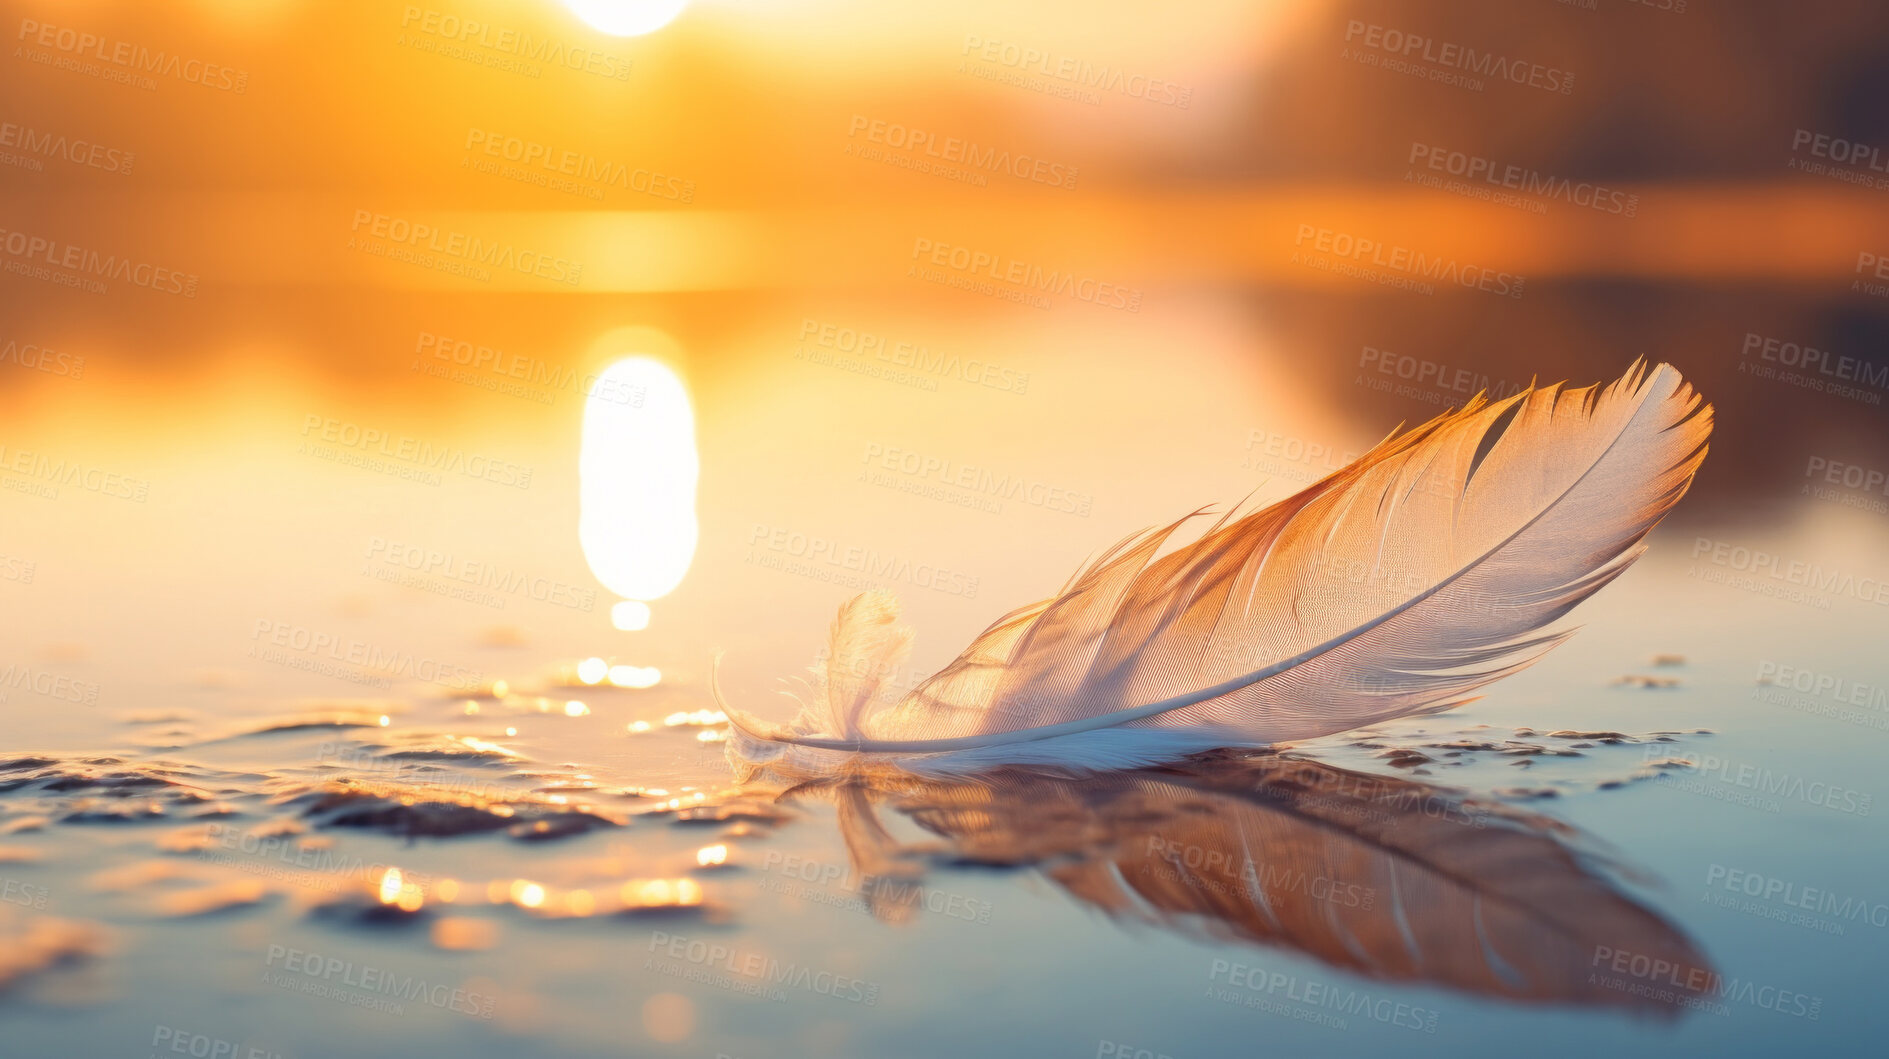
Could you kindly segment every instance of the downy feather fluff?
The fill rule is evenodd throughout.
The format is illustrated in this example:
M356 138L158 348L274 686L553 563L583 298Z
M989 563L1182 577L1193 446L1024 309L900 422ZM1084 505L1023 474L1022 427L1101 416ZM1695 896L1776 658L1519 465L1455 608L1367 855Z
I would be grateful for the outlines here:
M1306 739L1461 704L1479 687L1527 666L1572 633L1544 629L1625 570L1644 550L1642 539L1683 495L1706 452L1712 412L1673 367L1636 364L1607 388L1536 387L1492 403L1483 397L1382 442L1359 459L1292 497L1235 519L1231 510L1195 541L1160 555L1164 543L1195 515L1129 537L1083 569L1055 597L1012 611L984 631L957 659L902 698L883 687L906 657L912 641L888 592L868 592L844 604L802 710L790 726L771 725L721 703L733 724L729 752L737 761L790 765L812 771L842 767L857 753L917 771L960 772L1006 763L1113 769L1170 760L1205 749Z

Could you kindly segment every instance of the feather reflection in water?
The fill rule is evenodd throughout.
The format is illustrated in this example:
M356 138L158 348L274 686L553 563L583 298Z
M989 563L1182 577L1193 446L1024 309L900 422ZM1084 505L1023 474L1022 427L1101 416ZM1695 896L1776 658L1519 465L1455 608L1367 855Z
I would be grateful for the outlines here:
M1074 778L1015 769L947 781L889 772L855 773L846 780L814 779L788 790L782 798L832 797L866 905L882 920L906 921L924 896L917 882L928 864L1037 869L1073 897L1119 921L1141 922L1188 936L1286 948L1368 979L1445 987L1509 1001L1609 1007L1666 1016L1709 1003L1719 980L1710 963L1676 927L1619 890L1612 866L1579 833L1556 820L1403 778L1365 774L1267 752L1218 752L1176 766ZM901 844L877 814L881 803L947 841L943 844ZM1615 952L1658 971L1637 977L1609 971Z

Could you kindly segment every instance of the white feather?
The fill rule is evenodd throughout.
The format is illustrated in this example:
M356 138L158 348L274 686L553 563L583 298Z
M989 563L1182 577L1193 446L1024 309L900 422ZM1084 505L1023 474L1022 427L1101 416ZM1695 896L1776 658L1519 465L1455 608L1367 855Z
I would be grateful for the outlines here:
M1481 399L1387 440L1348 466L1285 501L1233 520L1230 513L1197 540L1157 558L1160 548L1188 518L1129 538L1075 576L1059 595L1008 614L980 635L960 657L901 700L886 700L878 676L893 670L911 643L889 595L871 592L843 606L817 702L788 727L770 726L722 704L737 729L729 753L750 763L792 752L810 767L835 766L851 754L896 755L906 766L942 773L1024 761L1098 768L1167 760L1201 749L1305 739L1462 703L1481 685L1527 666L1572 633L1543 630L1624 570L1644 549L1641 540L1683 495L1706 452L1712 412L1669 365L1647 373L1637 364L1607 389L1547 386L1492 403Z

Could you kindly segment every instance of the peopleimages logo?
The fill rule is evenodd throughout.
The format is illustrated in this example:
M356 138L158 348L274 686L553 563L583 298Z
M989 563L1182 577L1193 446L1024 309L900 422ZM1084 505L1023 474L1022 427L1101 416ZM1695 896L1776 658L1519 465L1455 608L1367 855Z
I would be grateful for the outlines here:
M472 691L487 685L480 673L455 664L400 651L389 651L379 646L334 633L264 618L256 621L252 634L251 657L327 675L362 677L376 686L389 687L388 677L408 678L461 691Z
M196 1059L283 1059L283 1053L252 1046L245 1049L239 1042L158 1024L154 1029L150 1047L155 1055L186 1055Z
M580 283L583 263L457 231L445 231L428 224L357 208L350 227L349 248L468 276L484 281L490 279L486 269L497 268L572 286ZM388 245L406 252L398 255L387 252Z
M1852 815L1868 816L1873 808L1873 795L1828 782L1708 754L1700 754L1695 761L1681 759L1684 765L1695 770L1693 776L1682 777L1671 771L1662 771L1657 777L1658 783L1722 800L1775 812L1782 811L1779 802L1765 798L1791 800ZM1643 760L1657 767L1670 759L1664 757L1667 748L1662 744L1647 744L1643 749ZM1715 791L1699 782L1708 779L1737 791Z
M749 534L746 563L839 584L860 590L883 587L888 583L904 583L954 596L976 598L981 579L926 562L919 562L821 536L802 533L783 527L755 522Z
M881 987L876 983L791 962L784 962L759 952L739 950L718 942L708 942L662 931L653 931L647 947L647 953L687 962L697 967L694 971L682 970L679 976L725 987L748 986L738 991L764 990L768 998L785 1001L784 995L767 988L769 984L805 989L816 994L868 1005L876 1005ZM654 959L646 959L644 968L670 973L679 970L673 965L658 965ZM725 972L734 978L720 979L716 972Z
M0 148L18 149L30 156L61 159L75 165L92 167L113 173L128 173L136 157L132 152L79 138L73 138L9 122L0 122Z
M1744 337L1737 371L1741 374L1868 405L1882 406L1884 391L1889 391L1889 365L1874 365L1850 356L1816 348L1808 344L1747 332Z
M249 78L249 72L194 58L189 58L103 35L23 18L16 39L67 55L98 60L126 73L151 74L174 78L208 88L242 94Z
M105 496L141 503L148 499L150 480L133 477L63 458L57 458L29 450L11 449L0 443L0 473L16 474L27 480L27 484L42 483L51 490L50 497L56 498L58 486L75 486L82 490Z
M1208 876L1219 876L1225 883L1218 886L1223 892L1250 893L1254 887L1272 895L1292 893L1350 908L1370 909L1375 905L1375 888L1333 879L1323 874L1310 874L1299 865L1264 862L1250 855L1236 858L1225 850L1174 841L1150 834L1146 839L1144 871L1166 869L1166 877L1180 879L1184 868L1187 881L1214 887L1216 882Z
M1347 1029L1345 1022L1333 1018L1337 1015L1366 1018L1382 1024L1429 1034L1435 1034L1439 1012L1372 992L1225 959L1214 959L1210 965L1207 994L1209 998L1256 1008L1286 1017ZM1243 994L1217 990L1214 984L1222 982L1242 988Z
M28 585L33 581L38 565L36 561L0 554L0 580L13 581Z
M1077 168L1030 155L984 145L956 136L943 136L931 131L854 113L849 124L848 137L855 140L863 131L867 144L919 154L929 159L960 165L985 173L1006 174L1018 179L1065 189L1075 189L1079 172Z
M1021 296L1030 296L1033 304L1048 308L1047 294L1059 294L1101 307L1139 313L1143 295L1141 290L1076 275L1072 272L1044 269L1040 266L1000 254L947 243L918 236L914 241L911 259L925 261L966 277L986 278L1009 286L1000 289Z
M1889 904L1838 894L1826 889L1809 886L1759 873L1715 863L1708 868L1706 882L1708 887L1715 886L1730 894L1738 894L1814 914L1855 923L1859 921L1880 928L1889 926Z
M1757 680L1760 685L1773 685L1830 699L1840 704L1864 707L1889 713L1889 688L1879 685L1866 684L1841 676L1768 660L1759 662Z
M83 355L56 352L45 347L31 343L21 343L9 338L0 350L0 364L11 363L23 369L32 370L56 376L78 379L84 375L85 359Z
M473 127L468 129L464 148L469 151L476 150L491 159L498 159L541 171L544 177L559 177L685 203L693 202L696 187L692 180L593 156L587 153L546 144L492 130Z
M1725 1002L1742 1003L1783 1014L1818 1021L1823 999L1791 989L1725 976L1703 966L1683 966L1669 959L1603 945L1596 947L1590 963L1590 983L1680 1007L1702 1009L1726 1015Z
M946 457L875 443L867 443L861 464L909 478L930 481L995 501L1017 501L1049 511L1087 518L1092 511L1094 496L1010 473L999 473L989 468L968 464Z
M1406 164L1417 168L1412 179L1421 183L1426 171L1460 178L1496 189L1562 202L1608 214L1632 217L1636 214L1640 196L1590 182L1545 174L1531 168L1510 164L1500 164L1489 158L1413 141ZM1456 190L1445 185L1445 190Z
M46 909L50 892L48 888L24 883L18 880L9 878L0 880L0 901L18 905L36 910Z
M967 34L961 54L993 67L1012 71L1019 79L990 78L1091 104L1099 104L1101 93L1117 93L1133 99L1184 109L1189 108L1194 89L1190 86L1104 64L1100 65L1043 47L1016 44ZM1040 75L1056 83L1038 82L1027 75ZM960 70L988 76L962 64Z
M16 230L0 229L0 250L14 260L8 262L7 270L81 287L93 293L105 293L104 280L120 281L157 292L195 298L198 289L199 277L167 267ZM48 270L71 270L67 274Z
M488 1020L493 1017L495 997L442 983L430 983L424 979L334 957L328 957L273 943L267 949L264 983L297 990L352 1006L369 1007L404 1015L404 1011L394 1000L423 1004Z
M300 435L347 450L387 457L425 472L449 471L471 478L521 489L530 488L533 468L448 445L438 445L412 436L391 434L386 430L309 412L304 417ZM310 449L311 454L321 455L320 451Z
M1806 153L1839 166L1853 167L1868 173L1889 173L1889 160L1880 147L1799 128L1794 131L1792 142L1792 153Z
M1484 393L1492 399L1500 399L1530 389L1530 383L1497 379L1469 368L1451 366L1431 359L1396 353L1366 345L1362 347L1358 363L1361 373L1357 382L1379 392L1394 392L1417 399L1438 403L1452 394L1465 399L1477 393ZM1391 379L1411 381L1415 386L1400 386ZM1380 379L1365 374L1373 370Z
M1522 297L1526 277L1419 251L1371 238L1301 222L1297 227L1292 262L1429 294L1434 292L1428 280L1518 299ZM1370 271L1374 268L1400 274L1395 276ZM1332 261L1310 255L1327 255Z
M907 878L858 872L838 864L770 850L763 861L763 870L780 876L773 884L763 880L762 887L823 903L857 906L858 910L870 912L869 902L881 902L915 908L954 919L982 924L989 924L992 908L990 901L935 889ZM820 896L819 890L838 887L841 892L839 901ZM782 885L795 880L813 885L803 888Z
M1691 557L1696 561L1702 558L1712 564L1741 575L1758 585L1773 588L1779 585L1849 597L1868 603L1889 606L1889 581L1879 576L1859 575L1840 569L1829 569L1821 565L1788 558L1782 555L1710 538L1696 537ZM1760 576L1766 581L1754 581Z
M90 706L97 706L100 684L42 670L36 671L25 665L11 664L0 672L0 687L12 691L28 691L46 698ZM0 701L5 701L4 695L0 695Z
M1574 73L1535 62L1515 59L1452 42L1441 42L1429 37L1358 20L1348 20L1344 39L1347 44L1358 44L1406 62L1420 62L1436 68L1468 73L1561 94L1571 93L1575 81Z
M595 588L579 586L542 576L531 575L492 562L469 559L447 552L375 536L370 538L365 558L384 567L439 579L472 589L490 589L506 595L525 597L538 602L589 612L595 608ZM425 581L406 580L401 582L425 588ZM498 599L496 609L503 609L504 600ZM371 565L365 572L376 576ZM465 598L484 598L475 593ZM379 574L384 581L392 579Z
M504 61L480 61L480 65L510 68L536 76L536 72L524 63L540 63L550 66L559 66L613 80L626 80L631 73L632 62L626 58L507 27L495 25L416 5L404 6L400 23L401 29L465 48L477 47L495 53L490 60L504 57ZM403 38L399 43L410 43Z
M936 390L935 377L953 378L971 385L1020 395L1026 393L1031 377L1030 373L975 358L962 357L957 354L935 353L927 346L908 341L896 341L885 335L803 317L798 336L797 358L815 360L820 355L807 347L816 347L863 361L869 357L894 369L909 369L905 372L887 371L886 377L896 374L915 379L924 389Z

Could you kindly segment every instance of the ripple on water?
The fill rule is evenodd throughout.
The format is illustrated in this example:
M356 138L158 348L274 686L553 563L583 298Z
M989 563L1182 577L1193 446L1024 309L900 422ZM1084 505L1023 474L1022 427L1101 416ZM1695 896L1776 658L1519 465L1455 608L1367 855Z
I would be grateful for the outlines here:
M115 756L23 755L0 763L0 834L22 834L31 845L0 845L0 860L73 877L60 899L130 930L154 921L192 922L198 931L235 930L217 923L302 923L335 931L369 931L445 953L475 953L516 945L523 935L573 930L573 921L730 923L755 886L740 849L807 815L792 790L733 785L719 775L660 781L623 775L602 747L593 762L534 761L531 742L470 715L435 721L456 730L426 727L393 702L297 708L278 717L247 720L189 744ZM1142 774L1101 786L1024 779L1015 791L906 783L868 793L834 790L835 807L856 875L876 882L864 899L876 917L899 923L916 914L920 880L931 871L1038 870L1079 898L1126 915L1098 874L1161 827L1199 830L1202 843L1217 841L1216 822L1235 817L1299 835L1293 814L1328 818L1356 801L1353 781L1300 790L1342 769L1240 757L1182 783L1180 772ZM1309 758L1348 756L1413 777L1447 769L1511 778L1529 768L1531 785L1476 784L1499 800L1524 801L1607 787L1593 769L1631 762L1633 776L1657 771L1636 744L1673 743L1682 733L1472 728L1351 733L1300 751ZM0 927L0 983L105 953L103 927L38 917ZM1132 865L1135 885L1173 906L1171 919L1229 916L1216 880L1175 880L1162 865ZM1386 807L1372 803L1305 833L1357 829L1362 849L1384 841ZM892 805L943 841L896 845L871 823L874 807ZM1608 908L1603 884L1571 876L1557 884ZM663 727L715 730L718 716L680 712ZM1554 916L1531 905L1514 930L1527 935ZM1259 928L1223 923L1209 933L1247 937ZM625 744L647 745L658 729L619 733ZM547 723L582 722L575 714L546 711ZM1528 834L1551 836L1549 823L1530 823ZM1431 800L1443 789L1405 783ZM1572 986L1551 983L1543 991L1571 995Z
M155 921L191 922L210 932L222 921L302 922L332 930L388 932L448 953L489 951L510 938L508 922L542 932L578 919L630 921L652 916L726 922L732 910L710 896L694 845L671 829L740 823L755 837L790 814L765 802L692 786L672 790L622 780L591 764L534 762L509 728L441 730L410 724L401 703L363 702L300 704L275 716L216 725L182 714L150 714L124 720L133 744L160 735L171 742L105 755L20 754L0 761L0 834L29 836L37 845L0 844L0 864L30 865L48 876L57 906L76 907L130 930ZM15 914L0 930L0 987L57 966L105 954L103 927L40 916L28 921ZM593 838L636 828L648 836L616 856L598 859ZM659 855L641 847L668 843L688 850ZM478 717L448 718L477 727Z
M31 979L103 955L107 949L106 931L100 924L32 914L0 905L0 996L24 986Z

